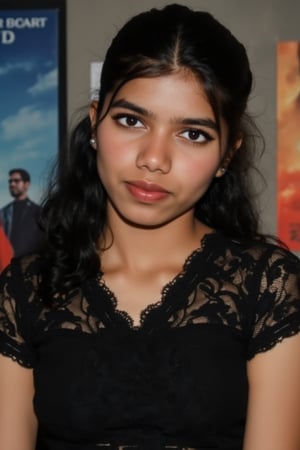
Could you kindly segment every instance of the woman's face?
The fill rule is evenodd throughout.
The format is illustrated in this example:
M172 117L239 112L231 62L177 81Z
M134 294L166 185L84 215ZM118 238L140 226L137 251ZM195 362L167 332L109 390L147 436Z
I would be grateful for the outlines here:
M95 134L98 172L108 196L108 219L111 214L116 214L127 222L144 227L157 227L181 218L193 219L195 204L205 193L214 177L221 176L222 159L225 152L227 131L223 123L220 136L212 109L206 97L203 87L192 74L184 72L155 78L140 78L129 81L119 90L111 105L107 114L98 127ZM95 109L91 107L91 121L95 124ZM104 112L109 104L110 96L105 101Z

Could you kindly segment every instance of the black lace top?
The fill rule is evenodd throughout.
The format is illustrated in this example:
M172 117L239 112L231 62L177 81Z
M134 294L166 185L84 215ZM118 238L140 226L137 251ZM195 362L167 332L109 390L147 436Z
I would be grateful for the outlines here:
M205 237L201 247L188 258L181 273L164 288L160 302L151 305L142 313L140 325L136 328L127 313L119 311L116 298L102 282L100 276L87 282L67 296L57 298L51 307L45 306L37 294L40 261L38 256L15 261L1 276L0 331L0 351L24 366L34 368L35 393L34 406L40 425L37 450L156 450L161 449L190 450L226 449L237 450L242 448L247 402L247 382L246 361L259 352L267 351L283 339L300 331L300 262L295 256L271 244L254 243L250 246L225 238L219 232Z

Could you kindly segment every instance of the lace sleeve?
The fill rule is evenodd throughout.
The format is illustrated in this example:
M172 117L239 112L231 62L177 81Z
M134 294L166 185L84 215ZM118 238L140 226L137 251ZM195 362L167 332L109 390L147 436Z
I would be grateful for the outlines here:
M14 260L2 273L0 277L0 353L10 357L23 366L28 367L33 367L34 363L34 355L29 342L29 338L26 338L28 322L24 309L28 300L26 293L25 285L20 265L17 260Z
M285 338L294 335L300 331L300 260L294 255L283 249L274 247L269 255L268 254L267 263L264 257L263 268L260 268L261 277L259 285L259 290L255 300L254 324L252 324L252 337L248 352L249 359L257 353L268 350Z

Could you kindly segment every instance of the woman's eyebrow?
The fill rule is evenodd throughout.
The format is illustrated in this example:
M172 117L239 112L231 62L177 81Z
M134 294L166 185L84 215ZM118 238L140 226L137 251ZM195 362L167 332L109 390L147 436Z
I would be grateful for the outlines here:
M207 118L172 118L172 122L176 124L191 126L191 125L200 126L204 126L212 129L217 132L219 131L218 125L213 119ZM145 117L155 117L154 113L134 103L128 101L124 99L119 99L112 102L111 108L121 107L129 110L141 115Z
M212 129L216 131L217 133L219 130L219 128L217 124L213 119L207 118L177 118L173 120L176 123L185 125L189 125L204 126Z
M124 99L118 99L120 100L116 100L112 103L111 108L117 107L121 107L130 110L147 117L154 117L154 113L148 110L147 109L137 105Z

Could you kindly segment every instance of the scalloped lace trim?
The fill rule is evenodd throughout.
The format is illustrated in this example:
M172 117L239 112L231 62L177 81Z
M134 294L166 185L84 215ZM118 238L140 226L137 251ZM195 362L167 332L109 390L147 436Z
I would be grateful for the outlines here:
M287 338L297 335L300 331L300 323L294 328L296 329L291 329L287 331L287 332L280 336L278 336L267 343L267 345L261 346L259 346L257 350L255 352L251 352L248 356L248 360L249 360L256 356L256 354L263 353L270 350L276 346L276 344L277 344L283 341Z
M113 292L106 284L102 272L99 273L97 277L97 282L106 293L110 299L113 304L116 313L122 317L127 323L130 329L137 331L141 329L147 317L151 311L160 307L165 301L166 297L168 293L178 281L184 277L188 271L190 265L196 256L200 253L205 249L207 240L212 236L217 234L215 230L211 232L206 234L201 238L199 247L193 251L185 260L181 270L175 277L162 288L161 294L161 298L157 301L150 304L145 308L141 311L140 316L139 324L134 326L134 321L128 312L123 310L118 309L118 302L117 298Z
M0 349L0 354L2 354L2 355L10 358L22 366L28 368L32 368L32 364L25 361L20 357L16 356L16 355L14 352L6 350L7 349L1 348Z

